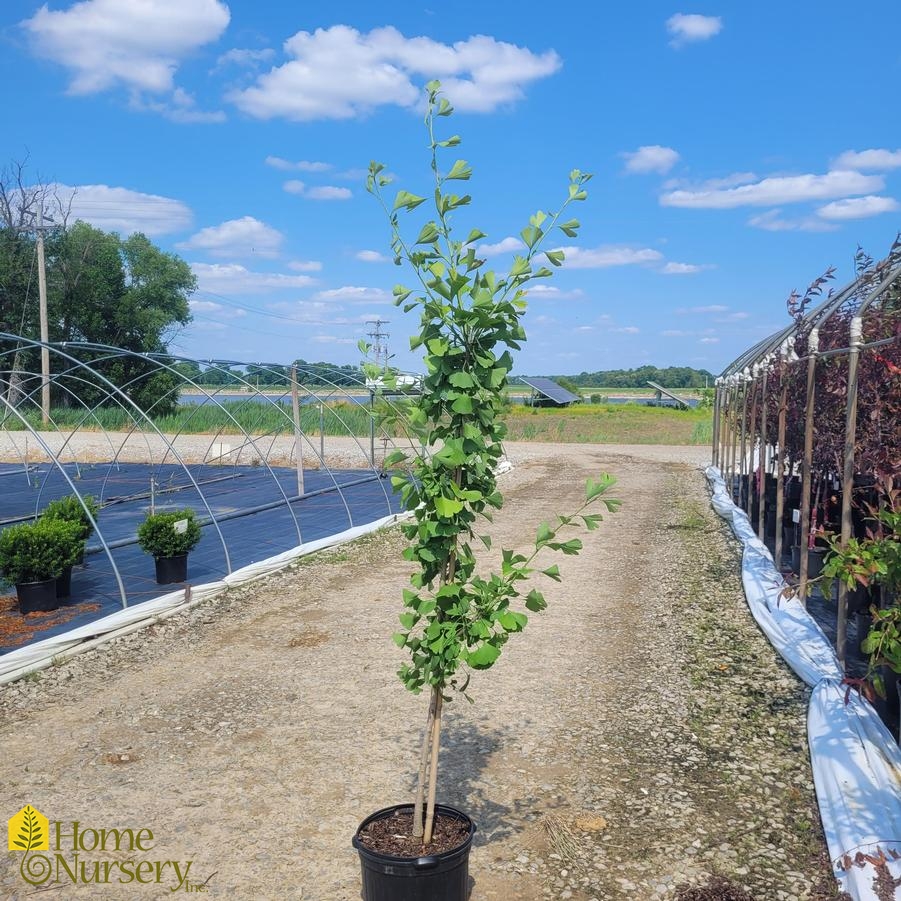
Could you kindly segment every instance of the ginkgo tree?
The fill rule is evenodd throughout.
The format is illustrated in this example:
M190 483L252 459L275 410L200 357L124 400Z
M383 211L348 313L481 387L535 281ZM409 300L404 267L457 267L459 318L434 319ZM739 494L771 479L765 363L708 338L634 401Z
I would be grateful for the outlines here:
M486 270L477 245L487 235L474 228L461 241L451 224L455 212L470 204L470 196L451 189L471 179L471 166L459 158L443 173L440 162L443 152L462 143L458 135L438 139L436 123L453 113L436 80L426 86L428 101L425 119L431 154L434 216L424 223L413 241L403 236L400 219L426 203L426 198L401 189L390 202L384 193L391 180L383 164L372 162L366 187L381 203L389 220L395 264L408 264L416 277L416 287L395 286L394 301L406 311L420 311L420 329L411 339L411 349L421 349L426 370L421 395L409 411L411 424L431 453L394 452L384 462L393 469L392 481L412 519L402 527L409 544L403 555L417 566L403 595L402 629L392 637L410 656L398 673L406 688L416 693L428 690L430 701L422 745L413 820L413 836L427 846L432 838L443 705L454 691L466 693L470 671L489 669L498 659L510 635L524 630L529 612L538 613L548 605L541 591L525 584L536 571L558 582L561 577L558 565L538 561L547 551L574 556L583 548L575 529L596 529L603 516L586 510L598 500L612 513L621 502L607 495L616 480L606 473L587 483L585 501L577 511L540 525L530 553L501 550L499 571L484 576L477 571L477 547L491 548L491 539L477 527L503 505L495 471L502 457L505 428L499 413L513 362L512 354L527 338L521 321L527 308L526 289L533 280L548 278L564 261L564 251L543 246L554 232L575 238L581 223L564 215L569 207L586 199L589 175L576 169L570 173L567 197L556 212L536 211L520 234L525 247L505 274Z

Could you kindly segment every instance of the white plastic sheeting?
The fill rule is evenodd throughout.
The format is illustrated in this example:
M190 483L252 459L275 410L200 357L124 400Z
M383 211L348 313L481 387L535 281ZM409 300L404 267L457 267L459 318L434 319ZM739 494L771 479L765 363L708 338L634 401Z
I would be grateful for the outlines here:
M730 525L743 546L742 577L746 598L754 618L779 653L812 690L808 713L808 738L815 786L826 840L839 886L859 901L880 901L901 897L901 889L879 888L877 865L882 869L884 885L891 880L901 880L901 837L901 750L871 705L841 684L844 676L829 640L798 600L779 597L785 585L766 546L759 540L745 512L732 503L719 470L709 466L706 473L711 486L713 507Z
M399 521L406 514L399 514L385 517L318 540L305 543L282 553L234 571L222 580L191 587L189 598L183 588L145 602L128 607L88 624L10 652L0 658L0 685L10 682L30 672L44 668L89 649L103 642L128 633L190 607L232 587L239 586L281 569L302 556L345 543Z

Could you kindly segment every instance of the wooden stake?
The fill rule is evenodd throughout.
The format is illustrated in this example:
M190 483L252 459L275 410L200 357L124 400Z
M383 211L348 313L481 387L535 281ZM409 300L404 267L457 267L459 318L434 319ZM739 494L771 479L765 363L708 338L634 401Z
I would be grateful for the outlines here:
M412 834L414 838L422 838L424 833L423 812L425 797L425 785L428 772L429 754L434 726L434 722L437 692L433 689L431 693L426 726L421 745L421 752L413 814L413 827Z
M424 831L424 844L427 845L431 842L434 824L438 761L440 742L441 721L443 700L438 688L433 688L433 694L435 698L435 712L433 725L429 775L429 788Z

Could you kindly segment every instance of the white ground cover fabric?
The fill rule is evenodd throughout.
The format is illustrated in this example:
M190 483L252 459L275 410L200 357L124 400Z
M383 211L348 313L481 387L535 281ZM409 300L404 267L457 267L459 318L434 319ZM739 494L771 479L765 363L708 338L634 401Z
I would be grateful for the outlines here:
M799 600L780 597L785 584L768 549L758 538L745 512L733 504L718 468L708 467L706 472L712 491L712 504L717 513L728 521L743 546L742 577L746 598L755 620L787 663L813 689L808 712L808 737L814 781L825 835L836 878L842 889L859 901L880 901L901 896L901 887L893 895L877 892L877 864L883 861L891 879L901 880L901 750L871 705L841 683L844 675L830 642Z
M355 527L325 538L305 543L282 553L236 570L221 580L191 587L189 598L182 587L151 600L130 606L90 623L12 651L0 657L0 685L14 680L29 672L44 668L120 635L127 633L186 609L232 587L240 586L281 569L302 556L345 543L397 522L404 514L387 516L367 524Z

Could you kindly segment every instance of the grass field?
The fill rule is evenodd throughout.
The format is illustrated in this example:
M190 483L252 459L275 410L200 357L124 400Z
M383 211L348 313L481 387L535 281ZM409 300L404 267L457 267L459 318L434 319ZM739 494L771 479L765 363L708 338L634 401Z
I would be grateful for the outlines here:
M702 445L710 443L712 431L712 412L708 409L681 410L667 407L649 407L637 404L585 404L563 409L534 408L511 404L504 416L509 440L587 443ZM238 401L225 403L221 408L210 405L181 407L175 414L154 420L156 428L165 433L273 434L287 434L293 431L290 407ZM359 404L325 405L322 422L318 406L301 407L301 428L307 434L318 435L322 423L324 434L369 436L369 410ZM51 412L51 418L56 428L63 430L74 428L91 430L128 431L135 423L119 408L101 408L87 420L83 411L59 407ZM0 425L7 430L22 430L22 425L16 417L9 416ZM27 415L31 426L40 430L40 415L32 412Z
M655 390L649 386L640 388L600 387L587 387L579 386L579 390L586 399L593 394L598 394L604 396L629 397L651 397L655 396ZM668 389L678 396L689 398L700 398L703 389L685 388Z
M263 434L287 433L294 430L290 406L249 401L228 401L219 406L210 404L182 406L172 415L154 418L155 427L166 434L184 433ZM51 411L51 419L55 427L62 430L75 427L90 430L127 431L135 425L134 421L122 408L98 408L89 418L83 410L71 408L56 408ZM369 412L366 407L353 403L338 403L325 406L322 419L323 432L328 435L369 435ZM319 434L320 426L319 405L300 407L301 429L308 434ZM16 417L8 416L0 427L14 432L24 427ZM33 410L25 414L31 426L40 430L40 413ZM147 431L149 425L144 421L138 427Z
M682 410L664 407L651 407L635 404L601 404L597 405L582 405L564 409L514 407L505 416L509 440L580 443L702 445L710 443L712 436L712 411L708 409Z

